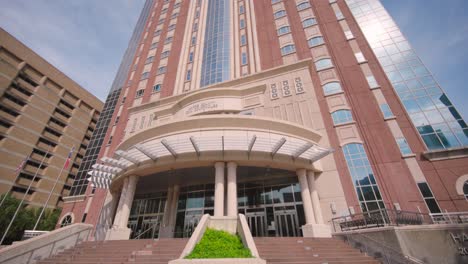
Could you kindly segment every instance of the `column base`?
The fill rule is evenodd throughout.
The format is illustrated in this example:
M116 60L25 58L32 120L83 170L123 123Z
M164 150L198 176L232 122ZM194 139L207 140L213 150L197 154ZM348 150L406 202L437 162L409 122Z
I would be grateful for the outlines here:
M173 238L174 236L174 231L173 233L174 228L171 226L166 226L164 227L160 227L159 232L159 238Z
M332 237L331 234L331 229L329 225L323 224L307 224L302 226L303 236L304 237L317 237L328 238Z
M106 240L129 240L131 233L131 229L129 228L110 228L106 234Z

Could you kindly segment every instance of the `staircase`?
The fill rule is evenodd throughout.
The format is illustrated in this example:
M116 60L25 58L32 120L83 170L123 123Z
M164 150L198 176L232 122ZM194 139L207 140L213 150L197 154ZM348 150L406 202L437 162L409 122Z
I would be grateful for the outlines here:
M129 263L136 264L162 264L179 257L188 240L186 239L162 239L158 240L124 240L102 241L84 242L77 246L60 253L50 258L37 262L41 264L119 264Z
M365 255L344 242L340 240L331 238L312 238L290 237L272 237L270 238L254 238L260 257L269 263L298 264L333 264L337 263L356 264L376 264L380 262L370 257Z

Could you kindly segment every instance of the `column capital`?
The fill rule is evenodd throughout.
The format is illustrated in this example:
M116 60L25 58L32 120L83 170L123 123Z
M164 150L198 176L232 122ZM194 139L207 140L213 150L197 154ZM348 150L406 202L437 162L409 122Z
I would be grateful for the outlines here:
M220 168L224 168L225 166L225 162L219 161L220 162L215 162L214 166L215 166L216 169Z
M296 172L297 176L306 176L307 170L305 169L297 169Z
M238 166L236 162L231 161L227 163L227 168L229 169L233 168L237 168L237 166Z

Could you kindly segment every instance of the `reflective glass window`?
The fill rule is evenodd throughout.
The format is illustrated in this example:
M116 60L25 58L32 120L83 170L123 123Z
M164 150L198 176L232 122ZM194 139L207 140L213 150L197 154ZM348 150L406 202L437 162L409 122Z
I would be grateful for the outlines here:
M398 145L402 155L407 155L412 154L412 152L405 138L401 137L400 138L396 138L396 141Z
M318 60L315 64L317 71L325 69L332 67L333 67L333 65L331 59L320 59L322 60Z
M159 92L161 89L161 84L157 84L153 86L153 92Z
M276 19L286 16L286 12L285 10L281 10L274 13L274 18Z
M362 211L370 211L385 208L383 202L378 186L375 180L374 174L369 162L367 155L362 144L356 143L352 143L344 146L343 151L349 171L355 187L357 196L361 204Z
M392 117L394 116L389 106L387 105L389 104L382 104L381 103L380 108L385 119L388 118Z
M310 7L310 3L307 1L308 2L303 2L297 5L297 9L300 11L301 10L303 10Z
M308 44L310 48L311 47L317 46L323 44L324 44L324 40L323 37L319 36L318 37L314 37L308 40Z
M342 92L342 90L341 86L339 82L332 82L325 84L323 87L324 94L327 95L336 94L334 93Z
M309 27L313 25L316 25L317 23L316 19L314 18L310 18L303 20L303 22L302 23L304 28Z
M420 182L419 184L418 182L418 187L431 213L439 213L441 212L437 202L427 182Z
M353 121L352 115L350 110L340 110L333 112L332 115L333 122L335 125L340 124L347 123Z
M282 27L277 30L277 34L280 35L286 34L290 32L290 27L288 26L284 26Z
M295 46L291 44L289 45L287 45L281 48L281 53L283 56L286 55L290 54L295 52Z
M241 36L240 41L240 45L243 46L247 44L246 35L244 34L242 35Z

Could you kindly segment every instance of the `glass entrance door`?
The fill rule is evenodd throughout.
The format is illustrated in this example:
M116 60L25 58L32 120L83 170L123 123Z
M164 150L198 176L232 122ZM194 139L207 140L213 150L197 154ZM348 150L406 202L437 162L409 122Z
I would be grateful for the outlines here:
M203 210L189 210L191 211L186 211L184 222L184 232L183 237L191 237L191 236L203 215Z
M275 210L276 236L285 237L295 237L300 236L299 225L298 219L297 212L296 210L286 209L284 210Z
M246 218L251 232L254 237L262 237L267 236L267 223L266 214L264 210L263 211L249 212L246 213Z

